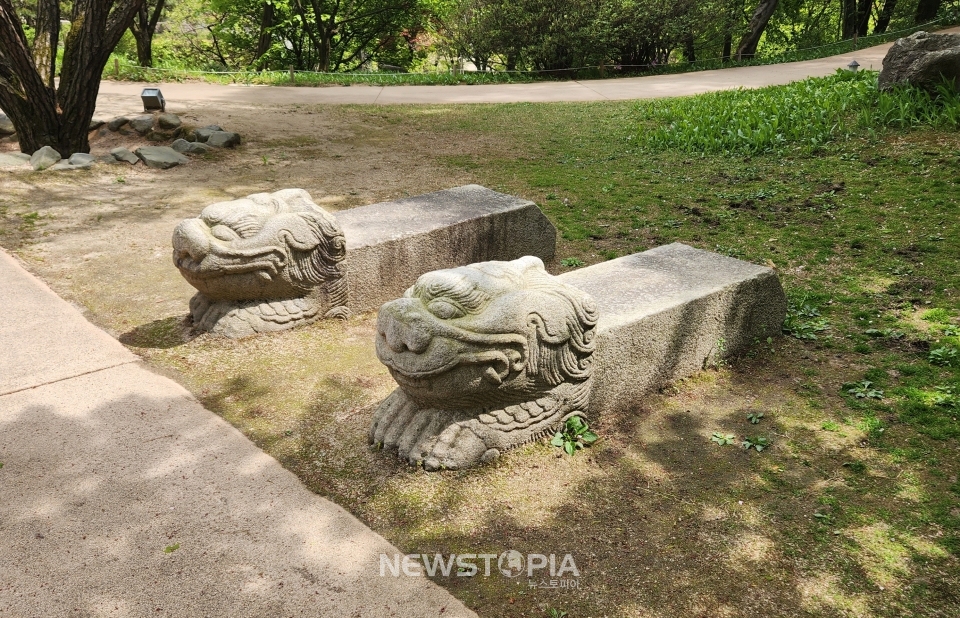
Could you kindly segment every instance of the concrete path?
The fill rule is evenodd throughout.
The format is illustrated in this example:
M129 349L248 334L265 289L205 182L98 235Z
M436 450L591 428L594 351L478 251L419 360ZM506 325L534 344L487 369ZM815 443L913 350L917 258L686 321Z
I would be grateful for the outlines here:
M679 74L602 80L547 82L520 84L438 86L368 86L294 87L219 85L196 82L162 84L162 91L173 112L181 111L196 103L284 105L301 104L435 104L586 101L639 99L688 95L738 87L752 88L787 83L808 77L829 75L856 59L863 69L881 69L882 61L892 42L855 52L816 60L762 66L744 67ZM98 99L98 113L105 116L130 109L131 102L138 103L141 89L151 84L128 82L102 81ZM960 32L956 27L940 32Z
M381 616L418 617L476 616L445 591L424 578L380 577L379 554L393 555L399 551L338 506L308 491L294 476L219 417L203 408L183 387L148 370L129 352L0 250L0 289L6 317L0 324L0 611L0 617L108 616L127 617L160 616L182 617Z

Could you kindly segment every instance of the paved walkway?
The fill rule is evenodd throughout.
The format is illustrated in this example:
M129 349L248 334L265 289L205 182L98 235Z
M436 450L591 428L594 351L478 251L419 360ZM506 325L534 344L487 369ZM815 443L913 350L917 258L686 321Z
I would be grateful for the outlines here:
M429 104L590 101L638 99L688 95L738 87L752 88L787 83L808 77L829 75L856 59L863 69L881 69L882 61L892 42L854 52L821 59L782 64L735 68L679 74L602 80L547 82L520 84L438 86L372 86L290 87L219 85L198 82L162 84L162 90L173 111L185 109L192 103L287 105L300 104ZM137 103L142 87L157 84L105 81L101 83L97 112L107 115L114 110L129 110L131 100ZM960 32L960 28L952 28L940 32Z
M205 409L181 386L146 369L135 355L98 328L0 250L0 283L5 311L0 330L0 617L111 616L125 617L170 616L279 617L283 616L380 617L476 616L457 600L427 579L379 577L380 553L392 556L399 551L338 506L310 492L294 476L219 417Z

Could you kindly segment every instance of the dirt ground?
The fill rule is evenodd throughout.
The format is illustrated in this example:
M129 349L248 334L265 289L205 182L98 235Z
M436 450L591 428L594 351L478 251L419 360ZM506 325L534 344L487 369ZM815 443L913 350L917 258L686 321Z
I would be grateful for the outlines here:
M873 506L921 499L908 467L866 449L866 435L851 422L816 404L867 369L846 358L782 339L733 365L709 371L652 397L634 416L603 419L597 427L602 439L591 453L568 459L546 444L532 444L507 454L493 466L461 472L423 473L366 447L370 410L393 386L373 352L373 315L238 341L192 335L184 319L192 289L172 266L170 236L175 224L211 203L289 187L305 188L325 209L336 210L478 181L469 170L445 165L446 157L474 157L523 151L508 138L431 131L432 106L407 112L420 118L409 125L375 107L259 106L220 104L190 108L181 118L195 126L216 123L245 137L240 150L219 152L165 172L121 164L99 164L91 170L58 173L4 172L0 179L0 244L101 326L161 370L186 384L206 406L228 419L317 491L339 503L405 551L420 553L573 553L581 574L577 589L550 589L503 578L455 577L436 580L484 616L545 616L553 608L577 616L912 616L897 596L919 581L939 598L955 598L956 566L925 538L932 530L897 535L872 525L836 528L830 524L846 492L857 491ZM746 434L745 416L764 412L763 430L776 444L773 456L710 444L712 432ZM93 154L103 154L128 137L93 140ZM832 418L839 431L822 432L823 418ZM950 616L941 604L925 616ZM138 112L137 108L105 110L113 114ZM921 568L907 558L922 556Z

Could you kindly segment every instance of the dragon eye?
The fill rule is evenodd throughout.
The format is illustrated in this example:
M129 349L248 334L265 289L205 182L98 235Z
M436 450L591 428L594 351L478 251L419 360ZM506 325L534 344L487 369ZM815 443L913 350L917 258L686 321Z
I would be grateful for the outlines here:
M444 320L462 317L466 314L463 309L452 303L443 299L434 299L427 305L427 309L433 314L439 318Z
M216 238L223 241L231 241L236 240L240 237L235 231L224 225L220 224L214 226L211 231L212 235Z

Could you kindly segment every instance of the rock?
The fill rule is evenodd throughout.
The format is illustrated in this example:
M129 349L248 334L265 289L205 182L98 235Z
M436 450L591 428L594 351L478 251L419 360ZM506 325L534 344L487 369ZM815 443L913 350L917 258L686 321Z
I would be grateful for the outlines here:
M8 117L3 114L0 114L0 137L3 137L15 134L16 130L12 122Z
M61 160L61 155L53 148L49 146L45 146L33 153L30 159L30 163L34 170L43 170L52 166Z
M223 131L221 127L217 125L208 125L208 126L197 129L192 132L192 141L206 143L212 133Z
M134 118L129 121L130 127L140 135L144 135L152 129L154 124L154 117L151 115L142 115Z
M378 312L376 354L400 385L374 412L369 440L428 470L461 469L497 458L504 451L536 439L553 430L572 415L585 415L592 387L596 327L600 312L591 296L547 273L540 258L527 256L509 262L495 261L424 273L404 297L384 304Z
M170 113L160 113L157 118L157 123L160 128L164 130L173 130L181 127L182 123L180 119L177 115Z
M119 130L122 126L126 125L129 121L128 117L124 117L120 116L112 119L106 123L107 128L111 131L115 132Z
M107 123L103 120L99 119L91 119L89 127L89 131L93 131L99 129Z
M187 162L190 160L169 147L161 146L149 146L136 149L135 153L144 163L148 167L155 169L168 169Z
M140 160L139 157L127 149L122 147L111 149L110 154L114 160L121 162L126 162L130 164L135 164Z
M86 153L75 153L69 157L68 161L70 165L78 167L90 167L95 163L96 159L94 156Z
M49 168L50 171L68 171L86 169L93 167L93 162L77 164L72 164L67 160L63 160Z
M933 34L921 31L896 41L883 59L883 67L878 78L878 85L881 90L888 90L900 84L910 84L935 93L944 78L953 82L955 90L960 90L960 34Z
M239 134L231 132L221 131L213 131L205 142L211 146L221 148L233 148L241 144L241 139Z
M156 142L167 142L176 139L182 133L182 128L177 128L172 130L163 130L155 129L148 132L145 136L146 139Z
M190 142L184 139L178 139L171 144L171 148L183 154L205 154L211 152L213 148L203 143L197 142Z
M314 203L307 192L300 189L287 189L270 194L260 193L242 199L210 205L198 217L182 221L173 232L174 263L184 278L199 291L190 301L191 316L197 329L240 338L256 333L282 330L310 323L322 317L346 317L347 284L341 264L347 250L342 230L333 217ZM209 221L219 222L216 232ZM289 256L280 260L264 256Z
M20 167L24 167L30 163L30 155L23 153L0 153L0 168L6 169Z

